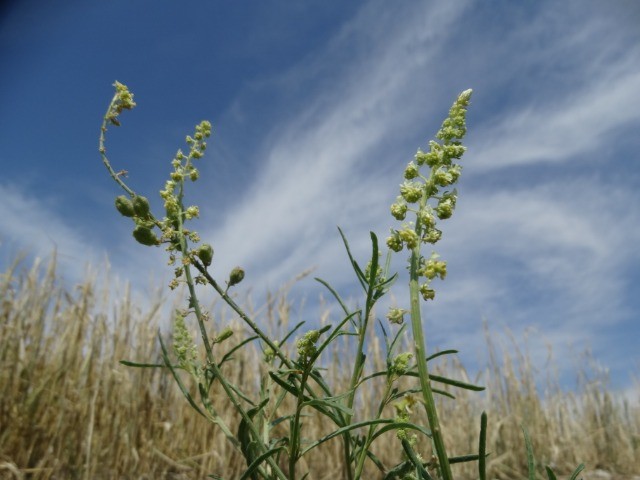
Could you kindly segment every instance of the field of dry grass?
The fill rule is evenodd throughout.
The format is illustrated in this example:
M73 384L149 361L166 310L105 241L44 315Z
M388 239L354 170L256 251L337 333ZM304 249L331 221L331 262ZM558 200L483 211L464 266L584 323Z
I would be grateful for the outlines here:
M73 290L65 290L56 275L54 262L24 270L18 263L0 278L0 479L201 479L213 473L230 480L238 477L244 465L242 459L216 427L208 423L188 406L167 370L130 368L117 363L122 359L161 364L157 330L165 310L160 299L144 312L134 305L127 291L112 299L113 292L100 290L91 275ZM640 474L640 407L620 402L607 391L605 380L586 383L581 391L563 395L555 385L549 385L542 397L538 392L533 367L525 354L508 355L487 341L494 358L479 381L488 388L484 394L456 392L457 400L440 400L440 414L450 452L455 455L477 452L480 412L488 412L488 479L526 478L525 450L520 423L526 420L538 463L552 465L558 474L567 474L583 461L590 471L604 469L618 479ZM341 470L340 443L329 441L305 458L313 479L339 479ZM230 380L250 391L258 391L260 351L247 348L228 369ZM288 324L291 306L284 296L274 296L272 303L262 311L260 321L274 328ZM400 461L401 450L393 433L377 443L376 453L386 466ZM326 378L335 385L349 385L339 365L349 361L345 352L328 354ZM312 416L305 420L303 436L314 439L331 430L327 422ZM372 382L358 399L356 417L366 418L375 405L370 399L378 386ZM211 401L232 426L238 423L224 397L214 392ZM380 339L371 338L368 357L383 367L385 360ZM465 379L467 374L460 364L441 364L434 373L446 372L456 378ZM244 329L232 315L217 314L216 324L232 325L241 338ZM477 478L471 466L454 467L454 476L461 479ZM366 478L378 478L372 469ZM420 448L428 456L427 444Z

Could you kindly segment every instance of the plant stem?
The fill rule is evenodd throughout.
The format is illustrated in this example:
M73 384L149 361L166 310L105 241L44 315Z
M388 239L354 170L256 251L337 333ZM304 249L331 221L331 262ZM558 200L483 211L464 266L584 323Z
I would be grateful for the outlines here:
M426 350L420 308L420 296L418 278L418 274L420 254L420 246L418 245L412 250L410 268L410 297L411 319L417 365L426 412L443 480L453 480L452 474L439 422L435 403L430 383L426 357Z

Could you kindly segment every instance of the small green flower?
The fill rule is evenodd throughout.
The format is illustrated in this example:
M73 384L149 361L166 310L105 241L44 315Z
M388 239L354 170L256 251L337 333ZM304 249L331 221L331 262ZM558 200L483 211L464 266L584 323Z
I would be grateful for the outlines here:
M197 218L199 215L199 208L196 206L191 206L186 209L185 214L185 218L188 220L193 218Z
M406 214L408 207L402 198L403 197L398 197L397 202L391 205L391 210L392 216L398 220L405 220Z
M414 162L410 162L407 166L405 170L404 175L405 179L410 180L411 180L419 176L419 171L418 166Z
M399 325L403 323L404 319L404 314L408 312L407 310L399 308L390 308L386 316L390 323L398 324Z
M306 363L311 356L315 355L317 349L315 345L319 338L320 334L319 330L310 330L300 339L296 343L298 355L300 356L302 363Z
M440 239L442 235L442 231L436 228L429 228L425 233L423 236L422 241L426 243L430 243L433 244L437 243Z
M435 218L433 214L433 211L431 207L427 205L425 208L421 208L417 213L417 216L420 221L421 225L422 225L426 228L430 228L434 226L436 222Z
M446 262L439 260L438 261L439 255L433 251L431 258L424 263L419 272L422 275L431 280L437 277L443 280L445 279L447 271L446 268Z
M409 369L409 363L412 357L413 359L413 354L409 352L405 352L396 356L393 360L392 364L389 369L389 372L392 376L399 377L405 374Z
M435 210L438 217L442 220L447 219L451 217L455 208L456 200L457 196L456 196L455 192L446 194L441 197Z
M429 284L425 283L420 286L420 292L422 296L425 301L432 300L435 298L435 290L431 289Z
M419 242L418 236L414 230L408 226L406 226L398 232L400 238L406 245L408 249L413 249L418 246Z
M389 248L395 252L400 252L403 247L403 243L399 235L399 231L391 229L392 235L386 239L386 243Z
M423 184L416 182L405 181L400 187L400 193L403 199L409 203L415 203L421 199L422 197L424 186Z

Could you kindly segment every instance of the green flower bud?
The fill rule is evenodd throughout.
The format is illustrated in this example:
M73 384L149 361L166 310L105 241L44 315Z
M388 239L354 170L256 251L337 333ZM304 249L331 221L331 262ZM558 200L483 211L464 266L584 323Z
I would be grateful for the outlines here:
M387 238L386 243L389 248L395 252L399 252L401 251L403 247L403 243L397 231L392 230L392 234L391 236Z
M458 159L462 157L466 150L466 147L462 146L459 142L455 142L448 145L443 146L443 151L444 149L445 155L449 158L454 158Z
M197 251L197 255L204 265L207 267L211 265L214 252L212 246L209 244L202 244Z
M116 208L123 216L128 217L134 217L134 208L133 204L130 199L123 195L116 197L115 204Z
M423 242L434 244L438 241L439 241L442 235L442 231L436 228L430 228L423 236Z
M398 377L404 375L408 371L409 367L409 363L414 354L409 352L405 352L400 354L393 359L393 362L390 368L390 373Z
M408 210L407 204L403 201L402 197L399 197L396 203L391 205L391 212L392 216L398 220L404 220L406 216L407 208Z
M238 284L244 279L245 273L243 269L239 267L235 267L231 272L229 277L228 286L233 286Z
M186 209L185 214L185 218L187 219L191 219L199 216L199 208L196 206L191 206Z
M420 274L431 280L436 277L440 277L440 279L444 280L447 272L446 267L446 262L437 259L440 257L434 252L429 260L426 261L420 270Z
M433 215L431 207L427 206L426 208L421 209L417 212L417 216L421 223L423 225L428 228L432 227L436 224L435 218Z
M135 196L133 200L133 205L134 211L136 216L144 218L150 215L150 207L149 202L147 198L143 196Z
M453 183L453 177L448 171L443 168L438 168L434 173L433 178L436 185L443 186L447 186Z
M414 203L420 200L422 196L423 190L423 185L417 182L413 182L405 181L400 187L400 192L403 198L409 203Z
M320 332L317 330L311 330L305 334L302 338L297 341L297 351L300 357L305 360L309 357L313 356L316 352L316 348L315 343L319 340Z
M413 249L418 245L419 241L418 237L415 231L411 228L405 227L404 229L398 232L400 239L406 244L408 249Z
M399 325L403 323L404 319L404 314L407 313L407 310L399 308L389 308L389 310L386 316L390 323L398 324Z
M419 176L419 171L418 167L415 163L411 162L407 165L404 174L405 179L410 180L415 178Z
M420 286L420 292L422 296L425 301L429 300L433 300L435 297L435 290L429 288L429 285L430 284L426 283Z
M455 207L457 195L455 190L450 193L445 193L440 199L436 208L436 213L440 219L446 219L451 217L453 213Z
M137 225L133 231L133 236L140 244L148 246L152 246L159 245L160 241L150 228L143 225Z

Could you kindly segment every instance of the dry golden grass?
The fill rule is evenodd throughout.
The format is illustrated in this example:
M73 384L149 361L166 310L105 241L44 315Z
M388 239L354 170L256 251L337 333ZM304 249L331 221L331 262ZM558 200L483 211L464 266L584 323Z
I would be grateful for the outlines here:
M244 467L243 460L215 426L208 423L188 406L167 370L128 368L117 363L122 359L161 364L161 355L156 334L164 306L159 298L146 312L135 307L127 290L115 301L112 292L98 290L91 275L73 291L66 291L58 281L53 263L21 271L18 263L0 277L0 478L72 479L202 479L213 472L227 479L237 478ZM614 400L603 382L590 382L579 392L564 394L551 383L543 399L536 391L534 370L526 353L505 354L488 342L493 360L480 380L487 388L486 394L456 392L457 400L440 400L440 413L450 452L455 455L476 452L480 412L485 409L489 416L488 441L488 479L525 479L526 465L521 424L525 419L539 464L551 464L559 474L566 474L582 461L591 469L601 468L620 476L640 473L640 407ZM304 459L313 479L341 479L341 443L331 440ZM231 380L248 391L257 391L260 377L260 352L252 348L236 355L236 362L226 368ZM350 365L348 350L337 343L329 357L326 379L340 391L345 391L349 372L340 370L340 365ZM260 318L275 331L288 325L291 307L284 295L274 297ZM393 433L376 443L376 454L389 467L400 460L400 449ZM372 381L357 400L357 420L373 416L378 385ZM305 438L317 438L332 429L327 421L312 416L306 419L302 430ZM212 402L235 429L237 420L224 396L213 393ZM380 339L370 338L368 358L383 369L385 358ZM467 374L461 366L451 362L435 369L464 380ZM471 466L454 467L454 476L463 479L478 478ZM217 326L231 324L240 334L244 328L230 315L218 314ZM379 478L371 468L365 478ZM423 454L429 455L428 446L422 446ZM283 415L291 404L282 406Z

